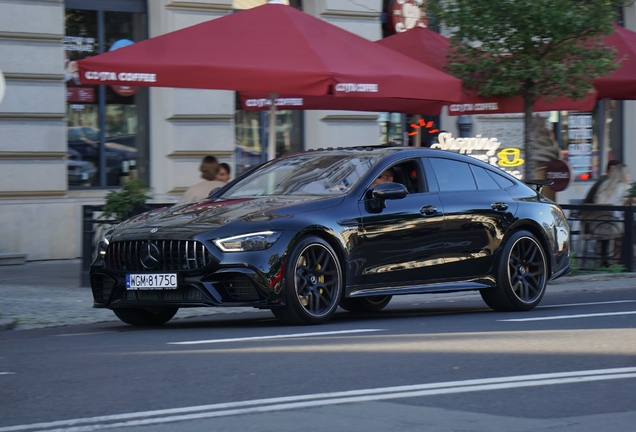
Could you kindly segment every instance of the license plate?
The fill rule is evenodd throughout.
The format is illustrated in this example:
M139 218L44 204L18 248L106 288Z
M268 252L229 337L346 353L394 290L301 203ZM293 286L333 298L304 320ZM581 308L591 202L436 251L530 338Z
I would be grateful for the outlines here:
M177 289L177 273L167 273L165 274L126 274L126 289L131 290L152 290Z

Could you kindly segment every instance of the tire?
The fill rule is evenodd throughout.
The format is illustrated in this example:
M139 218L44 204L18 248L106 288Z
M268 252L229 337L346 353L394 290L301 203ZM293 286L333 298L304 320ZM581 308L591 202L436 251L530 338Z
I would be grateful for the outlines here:
M308 236L301 239L293 248L290 253L285 272L285 305L278 308L272 309L273 314L284 323L290 325L312 325L324 323L330 319L337 309L343 290L343 275L340 262L335 252L327 242L317 236Z
M489 307L497 311L529 311L538 305L545 292L548 276L548 267L546 255L539 241L530 232L522 230L513 233L506 243L502 251L497 271L497 287L479 290L482 298Z
M127 324L135 326L159 326L164 324L174 317L178 310L178 308L116 308L112 310L120 320Z
M343 298L340 302L340 307L347 311L356 312L378 312L388 305L392 298L391 294L386 296L374 296L354 298Z

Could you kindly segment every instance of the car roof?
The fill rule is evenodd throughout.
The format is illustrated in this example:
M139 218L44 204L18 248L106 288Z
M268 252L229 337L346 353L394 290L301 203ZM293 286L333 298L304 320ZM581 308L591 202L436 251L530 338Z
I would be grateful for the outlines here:
M311 149L285 156L282 158L289 158L309 153L326 155L341 154L344 156L349 156L356 153L363 154L369 154L377 156L381 158L392 155L397 155L396 159L401 159L407 157L428 157L437 156L469 162L491 168L496 168L475 158L450 151L425 147L410 147L390 145L370 145L366 146L342 147L334 147Z

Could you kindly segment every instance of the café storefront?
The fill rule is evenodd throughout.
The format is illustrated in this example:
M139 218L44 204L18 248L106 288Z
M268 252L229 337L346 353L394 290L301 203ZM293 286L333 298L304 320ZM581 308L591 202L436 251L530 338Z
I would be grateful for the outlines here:
M89 88L78 82L74 61L261 4L264 0L147 1L143 0L69 0L54 2L36 0L22 3L0 2L0 14L17 17L0 24L0 44L4 61L0 67L6 79L6 95L0 106L0 160L2 175L0 186L0 253L18 252L33 260L75 258L81 256L81 210L83 205L102 205L106 194L134 176L150 183L154 203L174 203L185 189L199 180L198 165L202 157L211 153L233 168L232 177L266 157L263 144L268 112L242 111L235 93L226 91L98 86ZM498 153L505 149L524 159L520 115L427 116L361 112L278 110L276 140L277 154L327 146L344 146L393 142L402 145L429 146L440 142L439 135L447 133L452 139L481 136L498 139ZM636 150L624 143L636 142L636 109L632 102L604 101L604 109L588 113L546 113L559 147L572 166L573 179L568 188L558 194L559 203L582 197L610 157L621 158L629 164L636 159ZM289 4L373 41L426 23L415 0L386 0L373 6L344 1L292 0ZM633 5L625 9L625 23L636 28L636 13Z

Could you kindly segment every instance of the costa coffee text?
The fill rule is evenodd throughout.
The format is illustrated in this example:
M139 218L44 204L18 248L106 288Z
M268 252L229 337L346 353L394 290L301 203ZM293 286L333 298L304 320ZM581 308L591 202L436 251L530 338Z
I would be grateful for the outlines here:
M122 72L118 73L114 72L106 72L86 71L84 75L87 80L111 81L132 82L156 82L157 78L156 74L152 73L136 73Z

